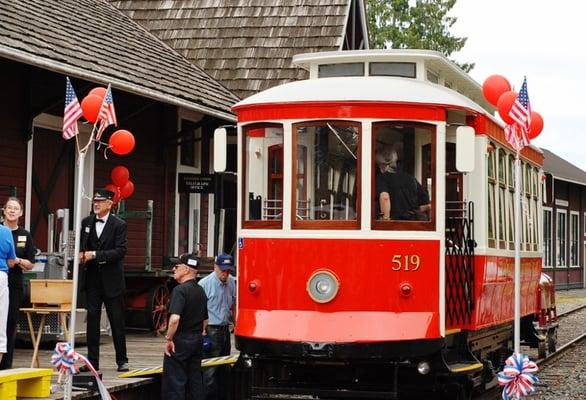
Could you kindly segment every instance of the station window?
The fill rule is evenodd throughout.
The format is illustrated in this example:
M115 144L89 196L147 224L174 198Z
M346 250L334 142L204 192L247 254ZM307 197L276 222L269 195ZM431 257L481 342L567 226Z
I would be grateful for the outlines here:
M398 62L370 62L369 65L369 75L374 76L390 76L397 77L416 78L416 63Z
M283 196L283 126L275 124L257 124L248 126L243 129L244 152L243 157L243 213L243 228L282 228Z
M567 234L566 232L567 228L566 223L567 215L565 210L557 210L557 219L556 252L556 266L560 266L565 267L567 264L566 258L567 246L566 242Z
M360 124L342 121L313 121L293 125L293 188L294 200L292 206L292 227L306 229L359 229L359 183L360 171Z
M579 213L572 211L570 214L570 266L579 266L579 238Z
M435 190L435 150L436 146L435 129L430 125L407 123L394 121L373 124L372 162L373 167L372 184L372 211L372 229L397 230L435 230L434 203L433 194Z
M353 63L331 64L327 64L319 65L318 76L319 78L336 77L363 76L364 76L364 63L360 62L361 63Z

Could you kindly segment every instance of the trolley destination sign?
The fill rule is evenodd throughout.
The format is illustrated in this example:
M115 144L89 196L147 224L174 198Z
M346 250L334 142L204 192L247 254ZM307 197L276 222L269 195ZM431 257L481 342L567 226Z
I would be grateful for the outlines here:
M181 193L214 193L214 174L202 174L182 173L178 173L178 191Z

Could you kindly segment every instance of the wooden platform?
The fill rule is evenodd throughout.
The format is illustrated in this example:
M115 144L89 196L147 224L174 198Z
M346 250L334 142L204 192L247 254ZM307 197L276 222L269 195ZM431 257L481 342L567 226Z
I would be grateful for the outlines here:
M151 333L143 332L127 334L127 350L131 369L147 368L161 365L163 358L163 348L165 341L162 336L155 336ZM153 378L118 378L119 373L116 369L115 354L111 337L103 336L100 354L100 365L104 382L108 388L116 391L138 387L153 382ZM32 348L20 348L15 349L13 368L29 367L33 352ZM41 346L39 353L40 368L52 368L50 361L54 346ZM95 394L94 392L80 391L74 391L74 399L92 398ZM80 343L75 350L87 356L87 349L84 343ZM64 396L60 390L51 394L51 399L60 399ZM54 373L52 382L54 389L57 382L57 376ZM118 399L129 397L117 396Z

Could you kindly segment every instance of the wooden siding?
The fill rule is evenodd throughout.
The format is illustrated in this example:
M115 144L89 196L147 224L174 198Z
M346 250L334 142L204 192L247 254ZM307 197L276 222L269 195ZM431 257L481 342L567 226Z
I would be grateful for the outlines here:
M24 196L26 180L26 158L27 144L23 134L23 126L24 116L22 110L25 95L20 89L27 70L17 68L16 64L0 59L0 87L3 87L0 91L0 127L0 136L1 140L0 149L0 205L3 206L6 198L11 192L10 187L16 187L18 197L24 200Z

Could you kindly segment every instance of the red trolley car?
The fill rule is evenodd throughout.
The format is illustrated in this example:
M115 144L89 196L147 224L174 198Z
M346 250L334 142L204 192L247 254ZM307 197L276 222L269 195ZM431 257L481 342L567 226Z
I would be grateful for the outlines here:
M495 385L495 373L511 351L513 310L513 167L514 153L504 140L503 127L492 115L495 109L483 99L480 86L447 58L433 51L397 50L389 51L351 51L298 55L293 61L310 72L310 78L266 90L238 103L234 108L238 118L238 286L236 339L241 355L237 365L239 398L269 398L274 395L309 395L324 398L395 398L424 389L449 398L467 398L474 389ZM541 282L542 154L536 147L526 147L521 153L523 169L522 288L523 339L533 346L555 348L555 308L552 285ZM398 172L416 178L418 192L426 198L415 212L398 217L393 211L401 202L391 193L391 214L387 217L381 204L378 174Z

